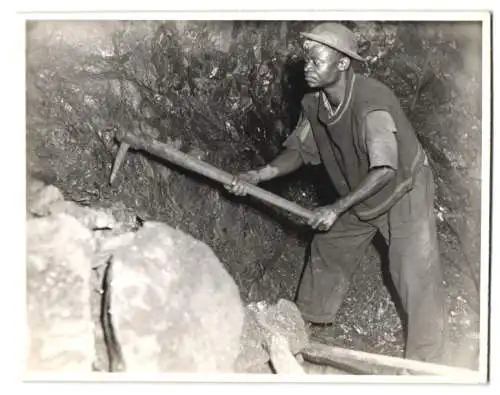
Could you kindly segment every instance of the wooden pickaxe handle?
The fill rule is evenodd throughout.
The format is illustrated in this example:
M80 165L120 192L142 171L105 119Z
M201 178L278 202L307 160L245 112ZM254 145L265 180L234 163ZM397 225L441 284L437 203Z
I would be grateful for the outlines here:
M168 145L153 139L136 136L129 132L121 132L115 137L122 143L113 169L112 180L116 175L117 171L129 146L134 149L138 150L142 150L189 170L221 183L228 185L232 184L235 179L235 176L223 170L217 168L205 162L192 157ZM268 191L247 182L240 180L239 182L246 187L248 194L265 202L285 210L307 220L311 219L313 215L312 211Z
M307 347L301 350L302 357L307 361L318 364L324 364L340 368L353 368L360 373L369 374L373 368L390 368L398 370L405 370L416 375L429 375L448 376L466 380L475 381L480 379L480 372L475 370L438 364L371 353L324 344L316 341L310 341Z

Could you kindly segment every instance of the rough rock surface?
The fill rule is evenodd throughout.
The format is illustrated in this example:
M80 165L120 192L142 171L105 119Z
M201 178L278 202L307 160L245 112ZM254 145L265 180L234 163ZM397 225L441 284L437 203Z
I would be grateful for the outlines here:
M244 311L237 286L209 247L182 232L157 222L147 222L135 235L131 243L116 249L113 254L112 263L111 296L110 301L113 327L122 353L126 370L134 372L230 372L234 370L234 363L239 351L240 337L243 324Z
M73 202L65 201L56 201L49 208L50 214L65 213L74 217L77 219L86 227L93 230L106 229L111 229L116 226L116 222L112 215L108 212L103 210L98 210L87 207L79 206Z
M294 303L284 299L280 299L275 305L269 305L264 302L252 303L247 306L245 313L245 322L242 335L241 348L236 367L238 371L251 372L261 372L261 367L270 361L269 352L269 347L273 342L273 335L278 334L287 341L292 354L296 354L308 344L308 338L305 328L305 324L298 309Z
M94 340L90 309L90 288L89 284L94 245L92 233L73 217L63 213L42 218L32 218L27 223L27 316L29 328L29 349L27 366L29 370L52 371L74 371L81 372L90 371L94 355Z
M146 222L140 229L134 229L116 220L113 210L94 209L65 200L60 190L33 178L28 185L28 299L30 338L29 369L105 371L117 366L110 364L102 315L104 295L110 295L112 323L127 371L180 371L195 372L230 371L271 373L273 349L288 372L291 361L294 369L299 366L293 356L308 342L299 310L292 302L282 299L272 306L264 302L252 303L243 310L237 286L208 246L181 232L158 222ZM108 290L104 277L111 261L111 285Z
M51 205L57 202L64 202L64 198L59 189L51 185L46 186L44 183L38 180L32 180L28 186L28 210L30 214L37 216L44 216L49 214Z
M108 263L112 262L111 306L112 320L128 371L178 371L197 372L232 371L239 347L244 315L237 286L209 247L184 233L159 223L147 223L136 232L116 220L111 210L95 209L64 200L62 193L55 187L33 178L28 184L28 323L30 332L28 369L89 371L93 370L108 371L110 362L101 318L104 290L103 277Z
M28 183L28 221L27 225L28 241L28 323L30 330L30 342L33 346L29 351L28 369L72 370L73 357L79 361L79 353L84 356L84 362L76 369L87 371L91 369L107 370L107 354L100 320L102 292L101 284L103 268L120 236L122 224L118 223L110 211L81 206L65 200L59 189L31 176ZM72 349L61 341L59 345L56 335L80 347L68 362L57 355ZM67 322L61 324L50 317L65 317ZM73 282L78 279L82 282L72 293ZM87 343L90 329L92 344ZM77 334L73 328L79 327L82 332ZM53 354L42 357L42 352ZM48 351L42 351L44 346ZM68 316L68 309L72 312Z

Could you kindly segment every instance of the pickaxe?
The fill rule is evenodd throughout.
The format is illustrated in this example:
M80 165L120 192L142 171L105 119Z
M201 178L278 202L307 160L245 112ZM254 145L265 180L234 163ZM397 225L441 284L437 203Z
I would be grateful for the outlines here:
M231 185L237 182L237 177L225 171L219 169L205 162L188 155L168 145L153 139L145 137L140 138L129 132L119 131L115 138L120 142L120 146L114 162L112 172L110 178L110 185L114 182L118 171L124 160L128 149L142 150L189 170L226 185ZM283 209L307 220L312 218L313 212L297 204L261 188L247 182L240 180L239 182L246 186L248 194L257 198L265 202Z

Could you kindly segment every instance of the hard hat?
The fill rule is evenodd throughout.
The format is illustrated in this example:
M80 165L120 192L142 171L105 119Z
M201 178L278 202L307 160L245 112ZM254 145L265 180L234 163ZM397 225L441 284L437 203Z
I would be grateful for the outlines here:
M358 46L354 34L351 30L339 23L327 22L328 23L323 23L317 26L309 32L301 32L300 35L308 39L322 44L337 50L352 58L362 61L367 60L358 54Z

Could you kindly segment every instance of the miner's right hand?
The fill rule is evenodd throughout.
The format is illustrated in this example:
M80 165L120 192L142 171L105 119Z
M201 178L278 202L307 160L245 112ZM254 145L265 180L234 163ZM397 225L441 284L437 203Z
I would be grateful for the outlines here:
M258 171L252 170L246 173L242 173L235 177L234 181L230 184L224 186L229 192L235 195L240 196L245 196L248 192L247 187L239 181L244 181L251 184L255 185L260 182L260 177Z

